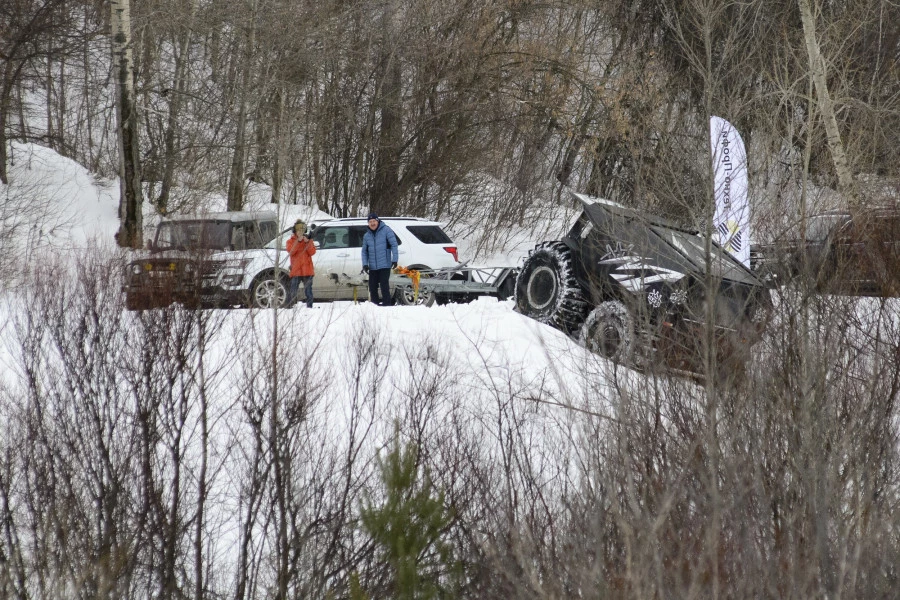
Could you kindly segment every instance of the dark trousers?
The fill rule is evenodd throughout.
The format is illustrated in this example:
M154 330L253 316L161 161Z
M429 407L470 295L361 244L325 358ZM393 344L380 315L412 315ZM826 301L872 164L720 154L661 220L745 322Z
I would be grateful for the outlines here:
M313 280L313 276L298 276L290 278L288 293L287 306L291 307L295 304L297 300L299 284L303 283L307 306L312 309L313 303L313 293L312 288Z
M370 301L383 306L392 306L392 300L390 294L389 278L391 271L390 267L382 269L373 269L369 271L369 287ZM379 302L379 289L380 287L381 297Z

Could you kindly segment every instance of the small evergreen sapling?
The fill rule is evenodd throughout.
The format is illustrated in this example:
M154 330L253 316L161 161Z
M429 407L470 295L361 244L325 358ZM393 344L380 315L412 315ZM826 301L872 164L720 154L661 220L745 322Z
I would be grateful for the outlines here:
M390 569L390 590L387 596L401 600L420 600L436 598L453 597L458 579L459 565L454 559L451 547L444 539L447 530L452 521L452 511L444 505L444 494L433 486L428 470L419 464L417 447L411 443L401 447L398 433L392 447L379 461L384 496L377 505L370 497L365 498L361 507L361 520L364 530L371 536L383 561Z

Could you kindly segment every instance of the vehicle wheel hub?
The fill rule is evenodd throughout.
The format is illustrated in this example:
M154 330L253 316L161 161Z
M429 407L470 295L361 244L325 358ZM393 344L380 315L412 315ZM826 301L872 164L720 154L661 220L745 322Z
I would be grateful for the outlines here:
M619 328L612 323L607 322L603 324L595 338L597 346L597 350L606 357L611 357L615 356L621 345L623 340L622 333Z
M558 282L556 274L552 269L546 266L540 266L534 270L528 282L527 291L528 301L535 309L539 310L549 307L557 296Z
M259 307L266 308L271 308L281 306L284 304L286 297L286 291L283 285L274 280L267 280L262 282L257 286L255 294L256 298L256 302Z

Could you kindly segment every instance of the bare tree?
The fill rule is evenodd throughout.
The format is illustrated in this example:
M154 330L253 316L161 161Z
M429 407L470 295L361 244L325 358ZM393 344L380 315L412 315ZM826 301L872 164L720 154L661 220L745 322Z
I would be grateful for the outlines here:
M8 131L13 107L14 93L29 69L36 69L38 60L45 59L49 62L50 57L61 52L66 44L65 34L70 32L68 4L62 0L11 0L0 7L0 18L4 23L0 40L0 118L0 182L8 185Z
M811 77L815 86L818 100L817 105L822 117L827 134L827 139L839 184L839 188L855 201L855 188L835 115L834 105L828 87L825 61L822 55L817 38L815 16L812 11L809 0L798 0L806 47L809 60Z
M142 194L140 168L139 123L136 99L134 91L134 75L132 54L130 6L130 0L113 0L110 4L111 44L116 75L119 157L120 199L119 212L120 226L116 239L120 247L143 248L142 213Z

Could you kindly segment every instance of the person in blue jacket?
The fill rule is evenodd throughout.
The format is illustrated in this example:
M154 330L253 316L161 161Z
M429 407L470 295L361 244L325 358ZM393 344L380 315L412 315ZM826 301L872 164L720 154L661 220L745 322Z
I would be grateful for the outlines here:
M390 294L389 277L392 269L396 268L398 263L398 243L395 235L391 228L381 221L376 213L372 212L368 216L368 229L363 236L361 255L363 270L369 277L369 284L370 300L374 303L384 306L392 306L392 300ZM379 287L382 294L379 302Z

